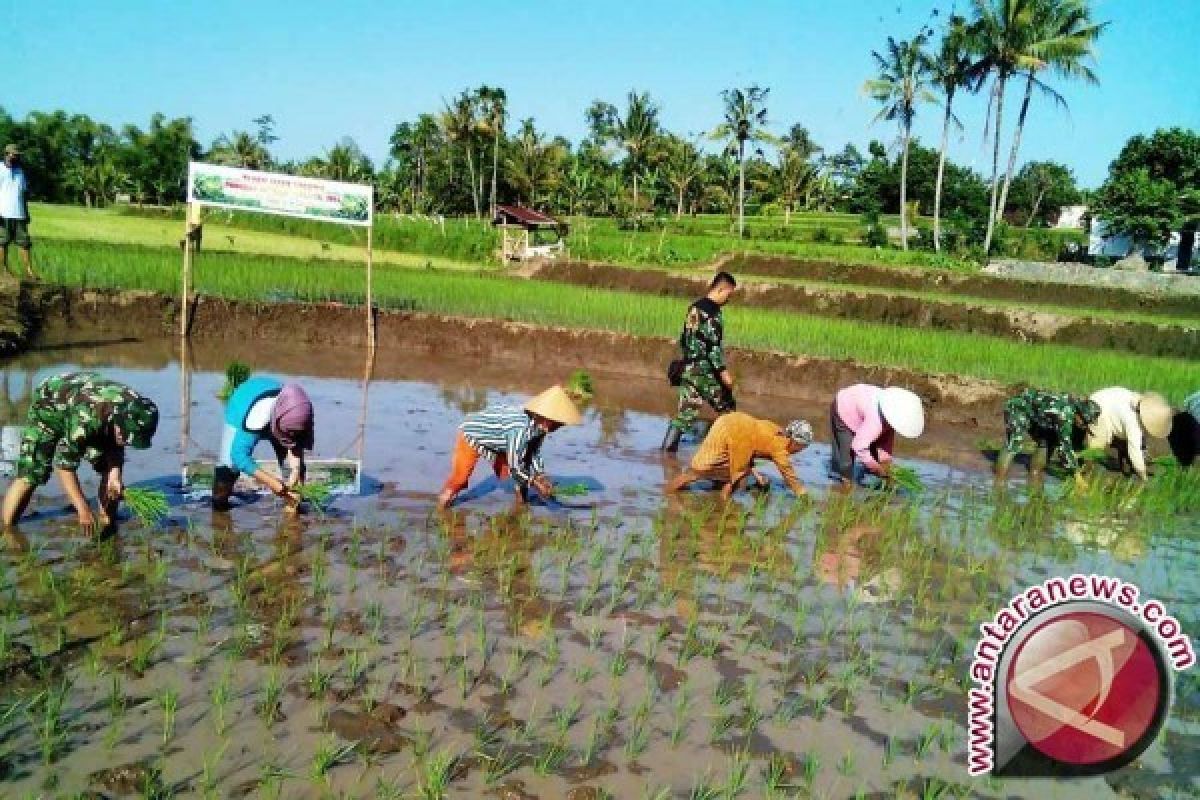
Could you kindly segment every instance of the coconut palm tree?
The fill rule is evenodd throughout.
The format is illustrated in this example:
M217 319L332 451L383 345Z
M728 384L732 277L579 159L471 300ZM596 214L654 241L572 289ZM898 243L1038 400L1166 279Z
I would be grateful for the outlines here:
M747 143L772 143L777 140L766 130L768 116L766 104L769 88L751 86L744 89L736 88L724 90L722 96L724 107L724 120L711 134L714 139L726 141L728 152L736 155L738 167L738 189L737 196L739 237L744 237L745 179L745 150Z
M683 216L686 194L695 186L704 171L703 157L696 144L670 134L663 142L665 157L661 166L661 178L672 190L676 197L676 218Z
M492 169L489 206L490 216L494 217L497 200L497 183L500 141L504 134L504 127L507 116L507 95L502 87L491 87L484 85L479 88L477 93L483 113L483 120L487 130L492 138Z
M525 200L530 206L536 206L560 183L562 176L561 166L567 152L559 140L548 140L547 135L537 132L532 118L523 120L508 157L504 160L509 181L518 192L518 202Z
M805 154L805 150L792 146L784 146L779 149L776 167L771 173L769 182L785 211L785 226L790 225L790 214L802 203L806 206L813 190L813 186L819 177L819 170Z
M626 108L623 115L611 104L596 100L587 111L588 121L596 140L602 144L612 142L626 151L626 166L632 176L633 200L635 214L640 209L639 190L639 178L652 159L657 141L660 136L659 107L650 97L648 93L631 90L627 95Z
M1093 22L1088 0L1042 0L1034 6L1034 12L1030 18L1027 50L1028 56L1020 73L1026 77L1024 92L1013 137L1005 178L994 212L997 216L1003 215L1015 168L1024 126L1034 87L1065 108L1065 102L1061 95L1047 85L1039 76L1050 70L1064 78L1081 80L1094 86L1099 81L1088 63L1095 57L1094 45L1108 23Z
M955 95L961 88L976 92L982 79L975 67L974 46L972 39L972 29L963 17L956 15L950 19L936 54L930 61L931 82L940 90L944 103L943 130L936 177L933 217L933 239L935 251L940 251L941 210L944 176L951 126L962 129L962 125L952 110Z
M471 92L464 90L453 101L445 103L444 110L438 115L438 123L445 138L452 143L456 144L464 150L468 169L468 180L475 214L478 218L481 214L481 202L479 186L477 182L473 152L475 139L480 127L479 122L477 97Z
M902 249L908 249L907 198L907 169L912 126L918 104L936 100L929 88L930 83L929 60L923 49L928 35L923 31L911 40L896 40L890 36L884 53L872 52L879 72L877 76L866 81L863 90L883 106L874 121L886 120L898 122L901 134L900 230Z
M269 155L266 149L253 134L243 131L235 131L231 134L220 136L214 143L209 156L215 163L255 170L263 169L268 165Z

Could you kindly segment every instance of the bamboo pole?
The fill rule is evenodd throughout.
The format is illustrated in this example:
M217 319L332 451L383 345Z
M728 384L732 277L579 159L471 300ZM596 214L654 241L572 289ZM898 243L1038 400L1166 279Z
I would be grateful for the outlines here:
M185 235L183 243L183 257L180 306L180 334L182 338L186 338L188 334L190 306L189 300L190 294L190 285L192 266L192 238L189 224L185 229Z
M375 316L373 306L373 224L367 228L366 261L366 303L368 344L369 350L373 352L376 344Z

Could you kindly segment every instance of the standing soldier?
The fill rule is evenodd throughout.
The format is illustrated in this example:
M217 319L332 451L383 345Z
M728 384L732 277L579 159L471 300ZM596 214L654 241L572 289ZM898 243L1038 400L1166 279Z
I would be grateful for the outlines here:
M736 287L736 281L730 273L721 271L711 280L707 295L690 305L679 341L682 352L682 371L678 388L678 406L676 414L670 423L662 444L663 451L675 452L683 434L693 428L701 405L707 402L719 416L737 409L733 393L733 380L724 362L722 308L728 301Z
M117 506L124 493L122 474L125 446L148 449L160 418L155 404L126 385L105 379L95 373L79 372L53 376L42 382L35 393L22 439L15 477L3 502L3 522L6 528L14 526L23 514L35 489L48 481L52 471L57 472L66 494L77 513L81 528L88 532L107 529L115 518ZM87 460L101 477L99 496L99 527L80 486L76 470L82 460Z
M996 477L998 481L1005 481L1015 455L1020 451L1026 437L1032 438L1037 448L1030 464L1030 478L1039 479L1052 454L1057 455L1066 471L1073 475L1078 486L1085 487L1087 483L1079 471L1079 463L1073 448L1073 436L1080 429L1085 435L1100 415L1100 407L1090 399L1075 397L1069 394L1049 392L1030 388L1007 401L1004 410L1006 434L1005 445L997 460Z
M19 250L26 275L31 279L37 280L31 264L31 239L29 233L29 217L27 197L28 187L26 177L21 165L21 152L17 145L9 144L5 146L3 162L0 166L0 262L6 271L8 267L8 252L10 244L15 244Z

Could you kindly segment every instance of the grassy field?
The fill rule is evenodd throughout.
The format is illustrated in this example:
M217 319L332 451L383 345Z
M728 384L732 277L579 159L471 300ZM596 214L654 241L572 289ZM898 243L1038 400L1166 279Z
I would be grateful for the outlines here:
M1134 383L1161 391L1177 401L1195 389L1195 361L1145 357L1062 346L1026 344L992 337L811 317L793 313L732 308L728 315L729 345L832 358L851 358L865 364L895 366L923 372L971 376L1012 384L1023 383L1086 392L1105 385ZM600 329L642 335L674 337L678 332L683 305L676 299L521 280L494 274L385 268L376 271L376 301L382 307L514 320L538 324ZM357 302L362 300L364 280L361 264L334 262L317 266L290 258L209 253L197 262L197 291L229 298ZM178 292L179 258L174 249L47 241L40 248L40 266L47 280L70 286L147 289L170 293Z
M848 214L810 213L793 215L789 225L780 217L757 217L747 220L748 238L740 239L732 233L729 218L719 215L662 219L660 227L643 230L622 230L614 219L579 217L568 219L572 229L567 243L572 257L635 266L672 266L708 263L729 252L753 252L850 264L854 263L972 271L978 266L970 261L925 251L867 247L859 243L863 228L862 217ZM204 241L210 248L302 257L356 258L365 238L363 229L271 216L208 210ZM375 224L375 246L382 260L408 265L426 258L443 267L495 263L498 246L497 233L487 221L470 218L433 219L396 215L378 215ZM182 209L102 209L34 205L34 236L161 245L176 243L182 224ZM1057 240L1078 234L1069 232L1013 232L1016 238ZM896 226L897 220L884 217L884 225Z

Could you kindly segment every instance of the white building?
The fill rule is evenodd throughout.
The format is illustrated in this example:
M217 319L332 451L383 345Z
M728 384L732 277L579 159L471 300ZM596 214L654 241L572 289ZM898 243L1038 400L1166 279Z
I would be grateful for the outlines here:
M1196 225L1194 221L1184 226L1184 230L1172 232L1165 248L1144 245L1140 247L1143 256L1149 258L1163 258L1163 271L1183 271L1200 264L1196 251ZM1104 220L1092 218L1089 234L1088 255L1094 257L1103 257L1115 259L1125 258L1134 251L1134 243L1128 235L1108 234Z

